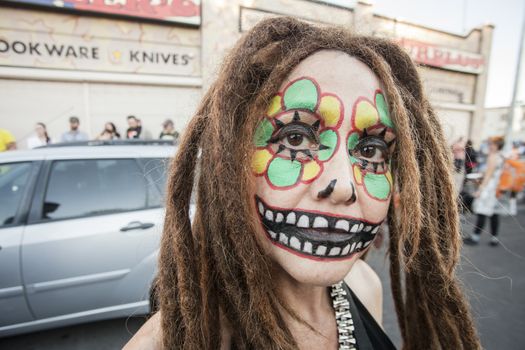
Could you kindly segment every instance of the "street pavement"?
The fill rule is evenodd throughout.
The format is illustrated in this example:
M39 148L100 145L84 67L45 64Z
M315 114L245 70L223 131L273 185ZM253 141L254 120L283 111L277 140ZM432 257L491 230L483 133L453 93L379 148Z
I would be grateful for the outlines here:
M108 350L121 349L145 321L145 317L138 317L124 318L90 323L38 332L6 338L0 339L0 350Z
M458 276L471 305L483 348L490 350L514 350L525 349L525 208L520 209L518 216L502 218L500 230L501 246L493 247L488 245L490 236L486 229L478 246L463 246L461 263L458 269ZM144 322L144 317L132 317L92 323L62 328L7 338L0 339L0 349L33 350L74 350L95 349L99 350L120 349ZM384 298L384 329L399 349L401 342L391 294L388 267L388 260L383 249L370 252L367 262L378 272L383 282ZM471 214L462 219L463 232L469 234L472 230L474 218Z
M502 217L500 228L500 245L495 247L489 245L490 235L487 221L485 229L481 237L481 242L476 246L463 245L460 265L457 270L458 277L463 287L464 292L471 305L471 310L474 317L483 348L489 350L518 350L525 349L525 208L520 208L518 215L514 217ZM401 344L400 336L392 298L390 291L389 264L383 250L371 252L368 262L378 273L383 283L384 298L383 323L385 330L399 349ZM473 230L475 218L472 214L462 218L462 228L463 234L470 234Z

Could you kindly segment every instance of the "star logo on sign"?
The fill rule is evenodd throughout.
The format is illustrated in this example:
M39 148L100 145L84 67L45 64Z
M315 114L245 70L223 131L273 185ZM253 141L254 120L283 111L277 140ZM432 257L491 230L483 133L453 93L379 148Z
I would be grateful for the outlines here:
M116 63L120 63L122 56L122 52L118 50L116 50L111 53L111 60Z

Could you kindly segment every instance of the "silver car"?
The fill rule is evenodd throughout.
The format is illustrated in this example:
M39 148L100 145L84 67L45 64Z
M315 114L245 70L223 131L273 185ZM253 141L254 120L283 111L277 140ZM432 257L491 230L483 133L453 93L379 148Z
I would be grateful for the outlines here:
M175 152L175 147L155 144L133 145L97 145L49 147L27 151L3 152L0 156L0 337L78 323L145 313L149 311L150 286L156 272L156 266L164 213L163 200L167 161Z

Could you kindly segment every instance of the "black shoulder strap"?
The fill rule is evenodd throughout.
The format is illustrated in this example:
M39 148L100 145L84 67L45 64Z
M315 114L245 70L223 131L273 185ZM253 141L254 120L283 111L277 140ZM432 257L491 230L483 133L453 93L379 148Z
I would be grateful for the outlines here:
M359 312L354 301L353 294L347 284L343 282L343 287L347 294L350 306L350 311L354 324L354 335L356 339L357 345L357 350L374 350L374 349L368 335L364 324L361 318L360 312Z

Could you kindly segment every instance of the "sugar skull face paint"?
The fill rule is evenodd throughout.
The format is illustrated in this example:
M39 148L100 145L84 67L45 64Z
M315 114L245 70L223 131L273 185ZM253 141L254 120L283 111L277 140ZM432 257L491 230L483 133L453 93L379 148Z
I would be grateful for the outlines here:
M256 194L254 201L260 220L260 237L268 252L281 267L298 280L324 285L340 281L348 272L353 263L370 244L387 214L392 187L389 158L394 146L395 131L378 78L362 62L341 52L324 50L311 55L294 69L271 102L254 135L255 151L252 162L252 169L256 179Z

